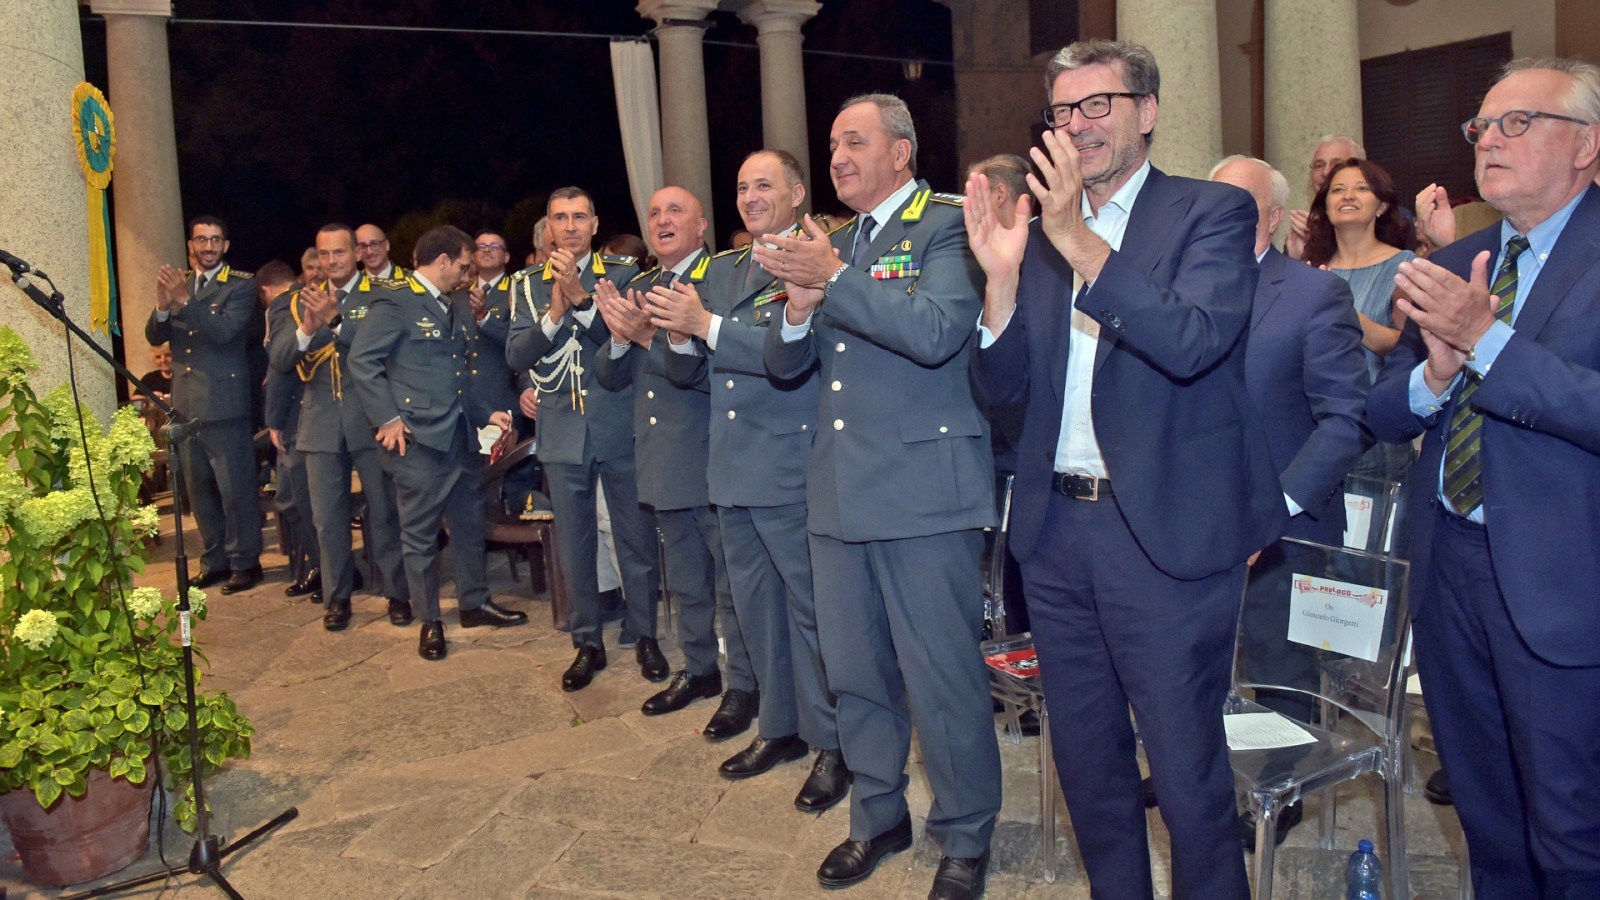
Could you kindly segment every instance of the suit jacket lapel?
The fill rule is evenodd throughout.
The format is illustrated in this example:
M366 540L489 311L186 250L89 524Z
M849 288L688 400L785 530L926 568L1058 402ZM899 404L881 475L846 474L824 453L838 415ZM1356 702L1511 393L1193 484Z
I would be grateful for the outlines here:
M735 267L735 278L739 288L733 294L733 302L726 312L730 312L751 301L773 285L778 279L765 272L755 261L752 253L748 250L737 261Z
M1529 336L1537 336L1556 308L1569 294L1571 286L1586 272L1600 262L1600 190L1591 185L1574 210L1516 318L1513 327Z
M1187 212L1181 207L1193 201L1182 192L1170 191L1166 174L1152 166L1146 181L1136 197L1124 234L1123 247L1118 252L1140 271L1152 272L1164 260L1168 244L1167 236ZM1095 366L1096 373L1103 366L1116 342L1115 336L1102 330L1098 344Z

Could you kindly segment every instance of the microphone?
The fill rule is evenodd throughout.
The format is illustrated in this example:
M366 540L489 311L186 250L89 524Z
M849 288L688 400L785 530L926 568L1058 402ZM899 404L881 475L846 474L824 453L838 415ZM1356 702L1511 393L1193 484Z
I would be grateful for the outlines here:
M29 263L3 250L0 250L0 265L3 265L10 269L19 276L26 275L36 271Z

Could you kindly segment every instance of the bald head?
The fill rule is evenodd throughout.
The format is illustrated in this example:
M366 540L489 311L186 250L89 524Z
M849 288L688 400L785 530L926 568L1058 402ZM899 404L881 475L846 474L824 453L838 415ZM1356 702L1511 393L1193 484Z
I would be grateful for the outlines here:
M663 268L672 268L703 246L703 236L707 225L701 202L686 189L676 186L668 186L657 191L651 198L648 211L647 239Z
M1254 252L1259 256L1268 246L1284 215L1287 190L1287 183L1283 176L1262 160L1244 156L1226 158L1212 170L1211 180L1236 186L1250 193L1257 206L1258 214Z
M376 225L368 223L362 225L355 230L356 250L362 266L368 273L375 274L384 272L390 264L390 244L383 230Z

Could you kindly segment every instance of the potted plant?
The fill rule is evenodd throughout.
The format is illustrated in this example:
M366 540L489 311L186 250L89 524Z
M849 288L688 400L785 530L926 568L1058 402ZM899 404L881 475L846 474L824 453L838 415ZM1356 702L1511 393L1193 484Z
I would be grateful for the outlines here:
M88 410L77 407L65 385L40 400L27 379L36 362L24 340L8 327L0 327L0 516L0 789L0 807L30 881L55 885L93 880L142 856L148 839L149 806L157 753L164 786L186 785L184 799L174 804L174 817L188 831L195 827L186 693L174 600L156 588L131 585L149 559L145 539L160 527L156 508L138 504L140 483L155 447L150 433L132 406L120 409L104 434ZM206 771L249 754L252 727L224 692L197 695L198 729ZM204 619L204 594L191 590L192 617ZM54 831L89 828L89 836L59 842Z

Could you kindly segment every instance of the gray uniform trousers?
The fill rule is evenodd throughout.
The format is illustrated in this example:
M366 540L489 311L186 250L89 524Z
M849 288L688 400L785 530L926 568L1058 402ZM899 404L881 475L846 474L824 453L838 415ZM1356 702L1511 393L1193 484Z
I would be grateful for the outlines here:
M408 442L404 455L379 449L383 466L393 479L398 504L405 573L414 617L425 622L441 619L439 597L438 536L442 519L449 524L459 609L479 609L489 598L486 576L484 527L483 464L477 452L477 442L464 417L458 419L450 450L445 453L416 441Z
M359 473L367 506L366 514L373 545L372 558L385 595L409 601L410 595L402 560L399 523L393 483L383 468L376 447L352 452L345 448L335 452L304 452L305 464L312 511L323 566L322 587L324 601L350 598L353 592L354 567L352 557L351 512L351 470Z
M320 568L320 556L312 506L312 498L304 453L289 440L283 450L278 453L277 471L278 479L275 506L287 525L291 547L290 574L296 580L303 579L313 568Z
M726 570L717 512L710 506L676 510L657 510L656 519L665 541L666 582L679 607L679 635L690 675L706 675L718 670L717 624L719 616L728 662L727 688L755 692L757 683L734 608Z
M982 636L981 531L971 530L902 539L852 543L812 533L810 541L822 652L829 685L836 694L838 731L843 755L853 774L850 839L867 840L892 829L906 814L906 767L913 726L920 736L919 747L934 796L926 827L945 856L968 858L987 853L1001 798L1000 770L986 666L977 648Z
M653 516L633 501L629 510L613 498L637 497L634 457L630 454L601 461L591 458L584 464L543 462L557 531L557 548L571 603L569 620L573 645L603 647L597 571L598 534L595 484L603 483L610 508L613 538L616 542L625 602L621 636L623 642L655 637L659 591Z
M796 734L817 750L840 748L832 699L820 664L821 654L817 628L817 615L806 526L807 509L804 503L770 507L717 507L727 572L737 612L737 629L750 653L761 693L758 734L768 739Z
M206 571L240 570L258 566L262 547L261 524L254 450L248 417L199 422L179 448L188 498L203 540L202 569Z

